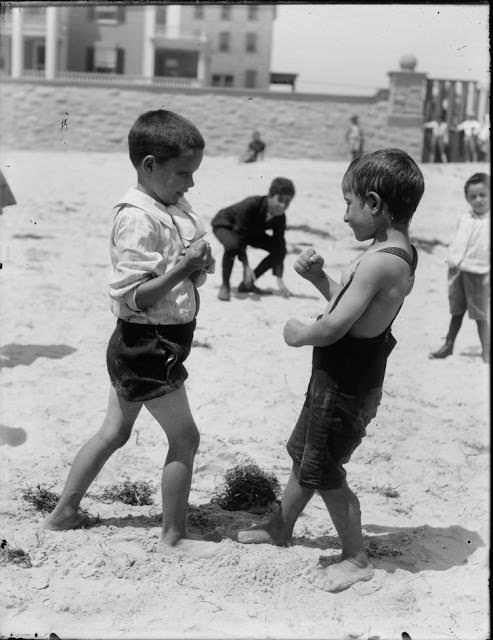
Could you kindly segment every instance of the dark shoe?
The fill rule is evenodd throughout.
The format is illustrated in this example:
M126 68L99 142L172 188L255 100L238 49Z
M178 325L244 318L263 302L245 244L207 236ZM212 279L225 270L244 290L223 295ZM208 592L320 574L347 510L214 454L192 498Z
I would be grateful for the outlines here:
M249 286L242 282L238 287L238 292L241 293L254 293L258 295L270 295L271 293L272 292L260 289L253 284Z
M227 285L222 285L219 291L218 295L218 299L224 301L229 301L230 299L230 289Z
M453 344L449 341L445 341L444 345L441 348L434 352L430 353L429 357L432 359L441 359L445 358L449 356L453 353Z

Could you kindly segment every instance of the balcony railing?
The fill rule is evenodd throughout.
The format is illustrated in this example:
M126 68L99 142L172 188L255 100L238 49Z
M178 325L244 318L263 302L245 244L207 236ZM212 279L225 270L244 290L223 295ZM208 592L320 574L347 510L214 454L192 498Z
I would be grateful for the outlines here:
M206 40L205 34L199 30L182 30L179 26L156 24L155 29L155 37L176 40L187 40L201 43Z
M91 84L95 83L103 85L114 84L130 86L146 85L176 88L199 88L203 86L202 81L197 78L169 77L165 77L155 76L151 78L145 78L142 76L133 76L121 74L109 73L85 72L59 71L56 74L55 80L70 83ZM44 79L44 71L24 71L22 75L22 79L33 80L40 80Z

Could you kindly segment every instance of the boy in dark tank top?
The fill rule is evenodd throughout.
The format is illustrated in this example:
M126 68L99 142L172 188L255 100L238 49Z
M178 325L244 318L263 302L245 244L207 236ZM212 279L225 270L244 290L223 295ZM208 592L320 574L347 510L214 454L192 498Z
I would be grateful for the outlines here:
M340 284L323 271L323 258L311 248L301 254L295 265L296 272L313 284L329 303L325 312L309 325L292 318L284 326L284 339L292 347L313 346L312 370L304 405L287 445L287 450L293 461L292 471L278 511L270 521L239 532L238 541L245 544L254 543L289 544L296 521L316 490L324 501L342 543L342 559L325 568L315 570L311 580L321 588L333 592L346 589L356 582L370 580L374 573L363 543L359 500L346 484L346 472L343 467L364 436L366 427L375 416L381 399L387 359L396 342L391 332L391 326L406 297L412 290L418 254L409 239L409 224L424 192L424 181L421 171L411 157L401 149L385 149L353 159L343 178L342 189L347 208L344 218L358 241L373 241L359 259L344 270Z

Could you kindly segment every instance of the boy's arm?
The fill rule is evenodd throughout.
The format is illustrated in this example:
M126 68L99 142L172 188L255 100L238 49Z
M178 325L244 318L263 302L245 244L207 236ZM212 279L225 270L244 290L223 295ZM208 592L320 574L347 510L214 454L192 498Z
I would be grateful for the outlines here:
M180 261L168 271L139 285L135 292L135 303L139 309L144 309L158 302L161 297L180 282L195 272L205 269L211 264L212 257L210 247L205 240L200 239L188 247Z
M364 268L360 268L355 271L351 284L344 293L335 309L324 314L321 319L311 324L307 325L292 317L286 324L284 330L284 338L288 345L297 347L305 345L320 346L327 346L336 342L344 336L367 309L374 297L382 288L388 279L388 273L384 268L381 258L376 256L366 256Z
M294 269L298 274L313 284L328 302L341 290L342 286L330 277L323 269L324 260L320 255L316 253L314 249L310 248L302 252L296 261Z

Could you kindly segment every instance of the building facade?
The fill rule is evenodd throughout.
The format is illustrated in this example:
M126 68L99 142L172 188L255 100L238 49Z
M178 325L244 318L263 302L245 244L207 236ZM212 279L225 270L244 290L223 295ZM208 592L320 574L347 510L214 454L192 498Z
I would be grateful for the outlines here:
M228 4L208 4L172 5L168 4L118 5L85 5L62 6L26 2L21 6L7 8L0 26L0 73L16 78L35 77L81 79L88 73L94 78L103 75L106 83L112 78L122 81L178 84L182 86L201 87L210 86L269 90L273 24L277 11L273 5Z

